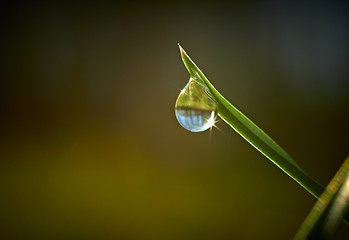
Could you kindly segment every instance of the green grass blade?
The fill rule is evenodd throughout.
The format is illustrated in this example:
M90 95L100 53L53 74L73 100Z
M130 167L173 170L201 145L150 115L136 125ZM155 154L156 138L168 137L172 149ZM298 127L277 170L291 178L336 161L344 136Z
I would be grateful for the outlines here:
M316 203L297 233L294 240L308 240L312 239L317 240L332 239L337 229L341 219L344 218L348 219L348 215L344 215L347 213L349 201L349 157L348 157Z
M325 189L304 172L289 155L264 132L243 114L221 95L209 81L201 71L190 58L183 49L179 45L182 59L191 77L203 83L207 86L218 103L218 107L217 111L218 115L238 133L254 147L270 160L313 195L318 198Z

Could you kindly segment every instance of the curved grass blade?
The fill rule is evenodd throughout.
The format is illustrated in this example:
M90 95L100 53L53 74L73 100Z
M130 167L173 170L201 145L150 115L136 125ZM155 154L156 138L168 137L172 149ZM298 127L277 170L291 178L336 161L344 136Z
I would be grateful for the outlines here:
M332 239L337 229L341 219L348 220L348 215L349 193L349 156L347 158L319 199L314 206L295 236L294 240L308 240L313 239L319 240Z
M317 198L319 198L324 189L324 188L306 174L288 154L265 133L257 126L236 108L219 93L181 47L178 43L180 50L182 59L192 78L204 84L208 87L218 104L217 112L220 117L254 147L292 178L313 195Z

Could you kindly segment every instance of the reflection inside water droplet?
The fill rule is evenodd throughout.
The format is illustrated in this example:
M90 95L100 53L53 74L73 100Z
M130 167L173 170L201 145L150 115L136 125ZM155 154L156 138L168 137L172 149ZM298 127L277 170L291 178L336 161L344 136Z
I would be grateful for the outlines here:
M214 99L211 95L209 89L204 85L200 83L193 79L190 79L187 85L181 92L177 99L175 107L175 112L177 119L181 126L190 131L195 132L199 132L204 131L214 125L216 116L216 107L217 105Z
M176 111L176 116L179 123L186 129L193 132L199 132L204 131L213 126L215 118L215 112L213 111L206 111L188 108L177 108Z

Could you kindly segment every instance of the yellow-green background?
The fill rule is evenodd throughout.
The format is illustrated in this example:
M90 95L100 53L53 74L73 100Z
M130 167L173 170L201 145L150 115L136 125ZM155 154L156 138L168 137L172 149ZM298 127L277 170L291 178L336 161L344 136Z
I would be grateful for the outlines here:
M314 204L315 199L264 157L221 121L211 132L191 133L181 128L174 116L174 104L177 96L190 77L181 61L177 43L179 42L221 93L287 150L305 170L322 184L326 186L349 152L349 48L348 2L342 1L317 1L209 2L201 1L129 3L91 1L84 3L15 2L3 6L1 12L1 60L0 209L0 239L170 239L291 239ZM342 236L347 236L349 229L341 228Z

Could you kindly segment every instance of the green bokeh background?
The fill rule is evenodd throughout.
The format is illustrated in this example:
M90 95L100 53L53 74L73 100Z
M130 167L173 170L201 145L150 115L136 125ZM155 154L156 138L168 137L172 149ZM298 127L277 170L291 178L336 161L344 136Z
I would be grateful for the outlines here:
M7 239L281 239L291 239L314 204L315 199L248 144L221 120L213 130L202 133L190 133L179 126L174 115L174 105L181 88L186 85L189 75L181 61L177 43L179 42L220 92L275 140L312 176L324 186L328 183L349 153L349 44L348 2L342 1L300 1L224 2L118 3L98 1L80 4L66 3L14 3L3 8L1 16L1 70L0 201L0 239ZM341 228L341 236L347 236L348 228Z

